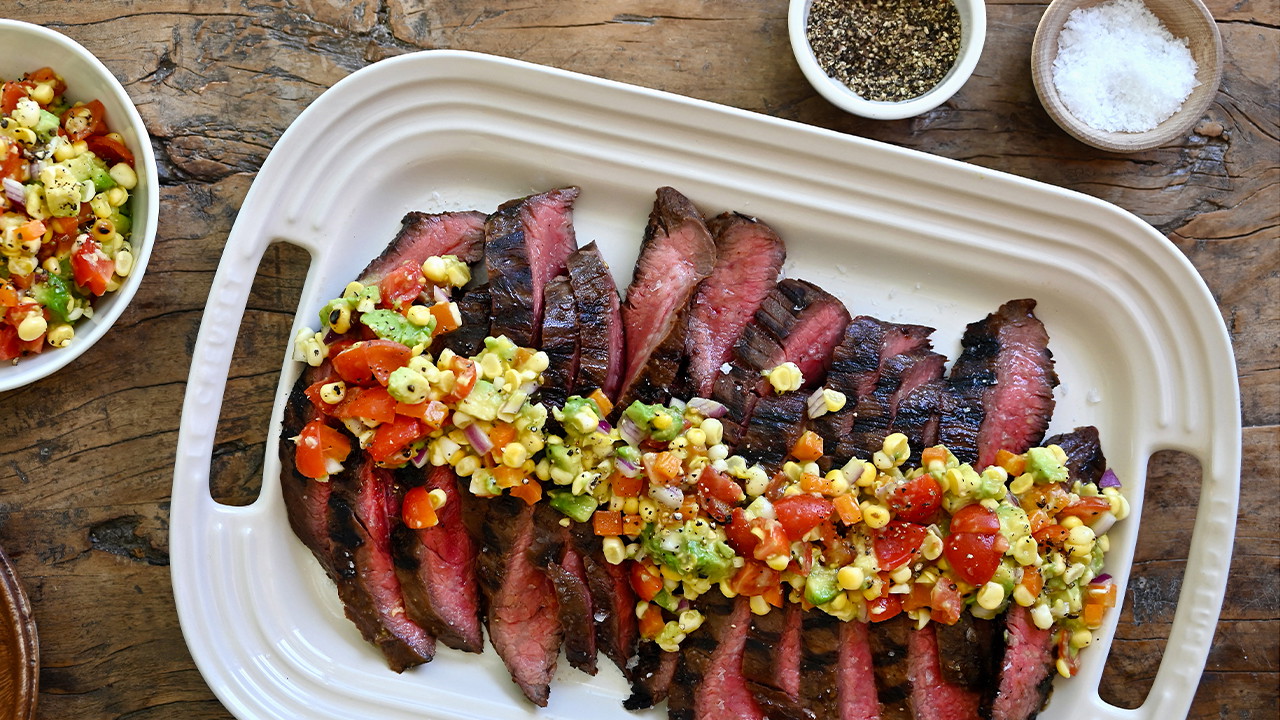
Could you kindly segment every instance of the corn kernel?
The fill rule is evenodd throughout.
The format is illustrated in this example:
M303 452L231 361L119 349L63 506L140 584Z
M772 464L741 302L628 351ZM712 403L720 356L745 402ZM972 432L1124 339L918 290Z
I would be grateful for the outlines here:
M921 544L921 550L925 559L930 561L935 560L942 554L943 548L943 542L941 538L932 532L928 532Z
M911 578L912 574L910 563L905 563L896 569L890 574L890 579L895 583L900 584L908 582Z
M620 539L615 536L603 538L602 545L603 553L605 558L610 564L617 565L622 563L626 558L626 551L624 545Z
M1055 668L1061 677L1068 678L1072 677L1071 669L1065 658L1058 658L1055 663Z
M320 392L321 399L325 402L331 404L336 404L344 400L346 387L344 382L340 380L322 386Z
M680 613L677 622L681 630L686 633L690 633L700 628L704 620L704 616L699 611L690 609Z
M64 323L58 323L51 327L47 333L46 339L49 344L54 347L65 347L70 343L74 336L74 329L70 324Z
M426 279L438 285L442 285L446 284L448 280L447 269L447 264L443 257L437 256L430 256L422 264L421 269Z
M40 313L32 313L22 320L18 326L17 333L20 340L27 342L34 341L44 334L48 328L47 322Z
M909 457L910 453L909 441L906 435L902 433L892 433L883 440L883 453L894 461L895 466L900 465Z
M860 509L865 523L872 529L878 529L887 525L890 520L890 512L885 506L869 501L865 501L860 504Z
M764 494L768 487L769 483L769 478L767 472L759 465L753 465L745 471L745 489L748 495L757 496Z
M505 466L513 468L520 468L528 458L528 452L524 446L515 442L507 444L503 449L502 454L502 462Z
M459 476L468 477L475 473L480 467L479 459L475 455L466 454L455 466L455 470Z
M706 442L706 433L700 428L691 428L686 434L686 438L689 444L693 446L705 446Z
M1087 526L1080 525L1070 529L1068 536L1067 543L1072 545L1083 546L1092 544L1095 538L1093 530Z
M786 362L766 372L766 377L777 395L785 392L798 390L803 384L803 376L798 366L792 362Z
M413 305L407 311L405 316L408 321L414 325L420 327L425 327L429 325L434 318L429 308L421 305Z
M847 590L855 590L862 589L865 581L865 576L861 568L849 565L841 568L837 574L837 582L842 589Z
M832 493L835 495L845 494L849 488L849 484L844 472L838 468L828 471L825 477L831 484Z
M771 568L777 571L785 570L790 565L790 555L779 554L770 557L766 560L766 564Z
M1011 482L1009 486L1009 490L1016 495L1022 495L1032 488L1034 484L1034 475L1030 473L1025 473L1020 475Z
M1036 599L1024 585L1020 584L1014 587L1013 598L1021 607L1029 607L1035 603Z
M894 460L886 453L882 451L877 451L873 454L872 461L876 468L880 470L889 470L895 467Z
M1073 516L1068 516L1060 522L1061 526L1070 530L1084 526L1083 523L1079 517Z
M1038 603L1032 608L1030 613L1036 627L1042 630L1047 630L1053 626L1053 616L1048 606L1042 603Z
M750 608L753 614L762 616L770 613L771 607L763 596L757 595L750 598Z
M989 610L994 610L998 609L1005 599L1005 592L1003 586L995 582L986 582L979 591L977 595L977 603L983 608Z
M549 365L549 358L546 353L540 350L533 354L526 362L523 368L535 373L541 373L547 369Z
M1036 541L1030 536L1023 536L1014 543L1014 548L1013 557L1021 566L1033 566L1038 565L1041 560L1038 553L1038 547Z
M352 302L356 300L358 295L364 290L364 285L357 281L352 281L345 287L341 297L345 300Z
M1087 629L1081 629L1072 633L1069 640L1070 647L1078 649L1086 647L1092 643L1093 633Z
M705 441L708 447L718 445L723 441L723 424L719 419L713 418L707 418L701 423L700 428L705 434L706 439Z
M832 413L837 412L844 408L847 402L847 398L845 394L841 392L824 388L822 392L824 404L827 411Z

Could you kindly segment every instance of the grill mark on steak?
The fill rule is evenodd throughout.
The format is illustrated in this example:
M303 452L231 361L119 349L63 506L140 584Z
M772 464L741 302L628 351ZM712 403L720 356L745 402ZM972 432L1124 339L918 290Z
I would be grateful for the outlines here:
M741 665L751 613L747 598L740 596L733 601L712 595L700 599L706 619L701 629L681 643L681 657L668 699L669 717L696 720L718 720L729 717L745 720L764 720L764 716L757 704L742 674Z
M487 218L485 225L485 260L490 284L492 334L506 336L519 346L538 347L543 311L543 290L551 279L565 271L567 259L577 247L572 224L572 206L579 193L579 188L569 187L508 201Z
M354 449L348 460L354 470L330 478L334 485L329 498L329 530L336 581L346 614L360 630L365 639L379 647L393 670L400 672L409 667L430 661L434 654L434 639L408 617L391 555L388 513L392 484L390 472L376 467L372 461Z
M484 347L484 341L490 334L491 299L488 285L484 284L468 290L456 301L461 319L461 325L451 332L435 336L429 350L432 355L437 355L446 348L463 357L469 357L478 354Z
M1019 454L1041 442L1054 406L1053 389L1058 383L1044 325L1034 316L1035 301L1030 299L1011 300L982 320L968 325L962 339L963 352L952 367L948 397L944 399L939 439L963 462L971 462L978 471L993 463L999 449Z
M798 391L775 395L768 395L758 400L750 419L737 442L735 452L743 457L750 463L758 463L771 473L779 469L804 430L807 413L807 392Z
M776 282L786 255L785 246L776 233L764 223L740 213L725 213L708 222L708 227L713 236L717 252L714 270L698 286L691 305L686 342L686 353L689 358L690 394L709 398L722 365L731 358L734 344Z
M783 611L752 616L744 647L742 666L742 673L747 682L777 689L793 700L800 695L802 612L799 604L789 603ZM755 693L760 701L760 692Z
M997 687L992 679L997 678L1003 653L1004 618L990 619L978 618L969 613L961 613L959 620L951 625L934 623L941 677L947 684L967 689L977 694L979 698L979 716L988 718Z
M393 522L391 549L409 617L440 642L461 651L478 653L483 651L478 590L475 577L477 548L463 525L457 475L448 465L422 470L407 466L396 472L396 493L390 515ZM437 511L438 523L432 527L416 530L406 527L400 519L400 503L406 489L420 485L446 493L446 501Z
M868 629L868 642L870 648L879 708L880 720L912 720L911 698L912 690L908 661L908 647L912 630L911 621L906 616L900 615L886 621L870 625Z
M942 674L936 632L937 623L929 623L923 628L912 632L908 652L909 673L912 687L911 703L917 720L978 720L982 694L947 682Z
M618 413L637 398L647 402L662 402L669 398L673 382L684 358L684 335L688 305L698 284L712 272L716 258L716 249L701 215L690 201L672 188L664 187L659 189L644 235L634 273L621 312L624 324L626 369L616 409Z
M533 565L545 573L552 584L558 603L560 625L563 633L566 656L572 666L590 675L596 675L596 648L592 601L581 556L570 545L568 528L559 524L564 515L546 503L537 503L534 512L534 534L527 556Z
M589 524L574 524L570 529L569 540L571 547L581 560L590 594L596 646L606 654L628 678L631 674L627 663L635 653L638 634L638 623L635 615L636 597L631 587L628 571L622 566L608 562L604 557L602 538L596 535Z
M576 312L580 333L579 363L574 383L580 394L587 395L594 389L599 389L611 400L616 399L624 368L624 341L620 298L614 279L594 240L571 255L567 263L572 294L576 303Z
M1007 645L1001 665L998 690L992 707L991 720L1033 720L1044 705L1051 691L1055 666L1054 645L1051 630L1042 630L1035 626L1028 609L1013 603L1007 614L1006 633Z
M574 299L567 276L558 276L547 284L545 290L544 317L542 327L542 350L548 355L548 367L544 370L538 400L546 404L548 409L563 407L567 399L574 389L574 381L578 367L578 345L580 334Z
M1055 435L1042 441L1043 446L1056 445L1062 448L1067 457L1068 480L1084 483L1098 483L1107 467L1107 462L1101 448L1098 430L1092 426L1081 426L1068 433Z
M666 700L678 665L679 653L662 651L655 641L646 640L639 643L637 647L637 661L630 673L632 694L624 701L624 709L637 710L651 707Z
M869 642L869 628L867 623L852 621L842 623L840 630L840 649L838 658L836 682L839 686L839 720L877 720L880 716L872 654Z
M394 239L383 252L368 265L360 275L360 282L367 285L376 283L396 268L411 262L419 265L430 256L455 255L463 262L472 263L480 260L484 252L484 213L468 211L436 214L410 212L403 217L401 228Z
M838 672L842 621L818 610L805 613L803 621L800 702L819 718L839 718L840 706Z
M911 336L912 341L907 350L883 357L873 391L858 397L851 432L840 441L839 454L866 459L882 447L884 439L896 429L898 410L903 399L911 397L913 401L908 403L908 415L903 418L903 428L916 434L912 448L919 449L925 427L933 414L930 407L919 408L920 401L929 399L921 388L941 377L945 358L939 354L931 352L928 337ZM892 328L885 333L906 339L905 333ZM901 347L901 343L886 343L886 350Z
M549 696L549 684L555 669L563 632L559 619L559 605L553 584L530 560L528 553L534 541L534 508L517 499L506 495L479 501L484 505L481 548L478 563L478 576L486 607L485 619L491 642L506 666L513 680L532 703L545 707Z

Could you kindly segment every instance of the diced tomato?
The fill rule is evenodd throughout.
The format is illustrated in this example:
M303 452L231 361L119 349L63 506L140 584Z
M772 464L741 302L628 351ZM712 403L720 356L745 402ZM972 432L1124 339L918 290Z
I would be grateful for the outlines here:
M96 296L101 296L106 292L107 286L114 272L115 264L101 249L97 241L88 237L73 254L71 260L75 283L91 292Z
M750 521L742 508L733 508L729 522L723 526L728 543L739 556L750 557L760 539L751 532Z
M642 637L652 640L658 636L663 630L666 624L666 620L663 616L662 609L656 605L650 604L639 618L639 632Z
M399 343L390 340L378 339L357 343L340 352L332 357L333 367L340 377L349 384L363 386L372 385L375 380L381 385L387 385L391 372L406 365L412 355L410 349Z
M815 461L823 455L823 438L811 430L805 430L797 441L791 451L791 456L802 462L806 462Z
M976 586L984 584L992 578L1007 547L1007 542L1002 535L985 533L961 532L948 535L944 547L944 554L958 577L965 582Z
M751 521L752 530L759 529L762 535L752 551L752 555L755 559L765 561L773 557L790 555L790 541L786 531L780 522L763 518L757 518ZM755 532L751 532L754 537Z
M373 439L366 450L370 458L379 462L386 460L400 452L410 444L422 438L429 432L422 421L402 416L397 416L393 414L393 420L378 426L374 433Z
M355 418L369 420L383 424L390 423L396 419L397 401L382 387L363 388L359 387L348 387L343 400L333 411L334 416L340 418ZM404 418L420 423L416 418Z
M455 387L444 399L446 403L455 404L469 396L475 384L477 377L477 370L473 360L459 356L452 359L451 368L455 375Z
M395 410L396 414L420 419L432 430L439 429L447 419L449 414L448 406L439 401L433 400L416 404L409 404L401 402L397 402Z
M65 92L67 86L63 78L56 73L52 68L46 66L25 75L25 79L33 83L50 85L53 91L55 98Z
M884 527L873 532L873 546L877 559L878 568L883 571L892 571L910 560L919 550L927 533L926 527L903 521L891 521Z
M135 160L134 156L125 143L114 134L96 135L86 138L86 144L89 150L99 157L109 166L119 163L125 163L133 167Z
M1042 485L1038 484L1033 486L1027 491L1021 494L1020 499L1021 507L1029 514L1037 509L1044 512L1049 517L1055 516L1070 503L1070 496L1057 482Z
M633 589L641 600L650 601L664 588L664 583L660 573L654 565L647 561L632 561L630 571L630 581Z
M0 159L0 178L11 178L19 182L25 182L29 177L29 162L24 158L21 148L15 143L10 143L7 151Z
M1058 635L1058 657L1062 662L1065 667L1067 677L1072 677L1079 670L1079 654L1070 648L1069 641L1071 633L1062 628L1060 628L1055 631Z
M18 305L19 301L17 290L10 283L0 284L0 307L14 307Z
M663 485L670 484L674 479L682 474L682 463L681 458L673 453L664 451L646 457L646 471L653 483Z
M5 323L0 325L0 362L12 360L21 357L21 347L16 328L11 325Z
M299 473L309 478L316 479L326 478L329 474L329 460L340 463L346 460L351 450L350 440L344 433L331 427L318 420L313 420L303 428L296 442L295 463Z
M382 306L399 309L408 305L417 299L425 286L425 281L421 268L418 264L410 262L393 269L379 283L379 288Z
M105 109L102 103L96 99L86 104L72 107L66 110L62 116L62 127L71 141L76 142L84 139L92 135L98 135L106 132Z
M932 588L926 584L920 583L913 583L911 586L911 592L902 599L903 609L909 611L931 606L932 600Z
M433 330L434 334L442 334L454 331L461 325L461 316L456 304L451 302L444 301L434 303L428 310L436 322Z
M592 519L593 531L596 536L616 536L622 534L622 513L618 511L601 510L594 513Z
M46 229L44 223L39 220L32 220L16 228L15 238L19 243L40 239L44 236Z
M402 520L406 526L412 529L424 529L438 525L439 519L430 498L429 491L426 487L419 486L410 489L405 493L402 503L401 512Z
M831 500L810 495L800 494L782 498L773 503L776 516L791 540L797 541L831 515L834 507Z
M745 498L745 494L739 484L727 475L710 466L706 466L700 474L697 486L697 491L703 506L712 517L719 522L724 522L728 520L732 512L732 508Z
M55 234L68 235L74 235L77 231L79 226L79 222L78 218L72 217L56 217L50 219L50 224Z
M749 560L735 574L730 584L737 593L747 596L763 595L772 588L778 588L781 581L781 573L763 563Z
M20 100L29 96L29 91L33 88L33 83L15 82L5 82L0 93L0 111L7 115L12 113L16 108L17 104Z
M628 477L616 471L610 478L610 483L612 491L615 496L627 498L634 497L638 497L643 489L645 480L642 476Z
M1060 511L1059 517L1078 517L1087 525L1092 525L1104 512L1110 512L1110 503L1105 497L1083 497Z
M868 618L870 622L882 622L894 617L903 611L901 595L887 594L867 602Z
M852 526L862 520L862 514L860 508L856 499L852 495L846 494L835 497L833 501L833 505L841 521L846 525Z
M998 517L994 512L979 504L972 504L962 508L952 516L950 527L950 533L997 533L1001 529Z
M889 506L897 519L915 523L927 524L936 514L941 505L942 495L941 487L932 476L926 474L911 480L908 480L895 487L888 499Z
M523 482L513 487L508 491L511 496L524 500L527 505L531 506L535 504L542 498L543 492L541 484L536 478L526 477Z
M808 472L802 474L799 484L801 491L807 493L815 493L828 496L835 494L833 483L829 480L821 476Z
M1055 547L1061 549L1068 538L1069 533L1068 529L1061 525L1057 524L1048 524L1033 533L1033 538L1042 546L1046 546Z
M834 535L824 540L824 556L826 564L843 567L854 562L857 556L852 544L838 535Z
M931 619L944 624L950 625L956 623L964 612L964 601L957 585L947 577L942 577L935 584L930 594Z

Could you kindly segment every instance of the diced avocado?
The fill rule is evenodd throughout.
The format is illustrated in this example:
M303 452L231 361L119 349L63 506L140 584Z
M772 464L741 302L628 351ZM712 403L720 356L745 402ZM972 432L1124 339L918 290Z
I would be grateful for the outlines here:
M360 318L362 323L371 329L381 338L398 342L408 347L430 343L435 324L434 319L425 327L419 327L409 322L405 317L394 311L386 309L379 309L363 313Z
M628 445L622 445L615 450L616 455L621 459L635 466L639 466L643 460L639 449Z
M328 302L319 312L320 323L322 328L326 328L331 325L331 321L334 311L344 309L351 310L351 303L341 298L336 298Z
M1067 469L1059 463L1053 452L1047 448L1037 447L1026 451L1026 471L1035 473L1039 482L1044 483L1059 483L1067 481Z
M678 622L674 621L668 621L663 627L654 640L657 645L666 652L674 652L678 650L680 642L684 639L685 634L679 627Z
M80 207L82 192L81 186L78 180L69 169L59 163L47 167L40 173L40 180L43 184L45 200L53 217L73 217L78 214Z
M123 236L127 235L131 231L132 222L129 215L119 211L125 208L127 205L120 208L116 208L116 212L112 212L111 219L117 233Z
M570 491L558 490L552 490L548 492L550 505L568 517L578 522L583 523L589 522L598 504L597 500L589 495L573 495Z
M553 466L552 470L553 478L561 484L567 484L582 471L582 452L578 448L558 443L546 445L546 456Z
M51 137L55 134L60 124L59 116L52 113L47 110L41 109L38 122L33 129L42 142L48 142Z
M496 337L487 337L484 342L487 350L499 356L505 362L510 363L514 358L517 346L505 336Z
M32 289L32 293L38 302L47 308L62 322L68 322L68 305L70 297L66 283L57 275L48 275L47 280L40 284L35 285Z
M491 382L481 380L476 382L471 392L458 404L458 410L481 420L492 421L496 418L498 410L502 403L502 396Z
M664 588L655 595L652 602L658 605L669 612L677 612L679 605L679 600Z
M1001 525L1001 532L1009 541L1011 545L1022 537L1031 535L1031 527L1027 514L1020 507L1002 504L996 508L996 513Z
M81 182L90 178L92 173L94 156L84 153L58 163L67 170L76 180Z
M986 468L979 476L979 480L975 494L980 499L1002 499L1006 496L1008 491L1000 474L993 468Z
M673 569L681 575L702 577L715 581L722 579L734 571L732 560L735 555L732 549L720 539L707 522L700 520L690 520L677 527L660 527L653 524L646 525L641 535L642 542L648 553L657 562Z
M103 192L116 186L117 184L111 176L105 163L100 160L95 158L95 162L91 166L90 178L93 182L96 192Z
M822 605L834 599L840 590L837 581L837 570L821 565L814 564L805 582L805 600L814 605Z
M676 438L684 428L683 416L679 411L660 405L648 405L635 400L623 413L643 429L654 442L668 442Z
M387 387L388 393L399 402L410 404L420 404L427 399L430 384L427 378L421 373L408 367L399 367L390 374Z
M376 285L368 285L363 287L355 297L355 311L362 313L369 313L375 311L381 299L379 287Z
M572 436L581 436L595 432L598 428L602 414L597 404L592 400L578 396L568 398L563 408L553 411L555 415Z
M471 476L469 489L472 494L479 497L492 497L502 494L502 489L497 483L496 478L492 472L485 468L479 468Z

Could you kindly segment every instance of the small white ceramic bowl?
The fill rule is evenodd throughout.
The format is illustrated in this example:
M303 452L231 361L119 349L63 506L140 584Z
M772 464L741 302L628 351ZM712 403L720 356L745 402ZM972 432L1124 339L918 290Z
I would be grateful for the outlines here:
M75 325L75 337L66 348L47 347L38 355L24 357L15 365L8 362L0 363L0 392L20 387L50 375L73 361L106 333L132 299L142 279L154 242L157 223L159 196L156 167L149 136L133 103L121 85L107 68L91 53L74 41L59 33L39 26L19 21L0 19L0 78L8 80L20 79L23 74L47 66L59 73L68 84L67 98L73 101L100 100L106 108L108 128L120 134L134 155L138 184L131 192L133 207L131 244L134 248L135 262L132 271L118 290L98 299L93 318L79 320Z
M986 33L985 0L953 0L960 16L961 36L959 53L955 64L938 85L918 97L898 102L876 101L864 99L843 83L827 75L819 64L808 40L806 31L812 0L790 0L788 24L791 45L798 64L811 85L827 100L850 113L872 119L890 120L914 117L938 106L954 95L970 77L981 55Z

